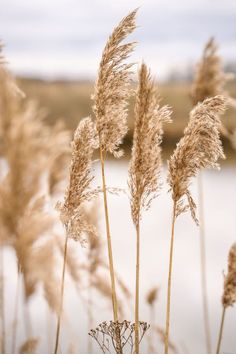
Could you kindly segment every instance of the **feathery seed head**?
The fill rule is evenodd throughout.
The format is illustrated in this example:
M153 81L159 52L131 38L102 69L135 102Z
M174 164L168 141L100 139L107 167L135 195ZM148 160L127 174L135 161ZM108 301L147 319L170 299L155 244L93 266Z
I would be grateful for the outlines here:
M224 290L222 298L222 303L224 307L233 306L233 305L236 301L236 244L235 242L230 249L228 257L228 273L225 277L224 284Z
M213 97L220 94L225 94L223 88L227 80L227 77L223 71L221 58L217 52L218 48L214 38L210 38L208 42L206 43L201 61L197 64L195 79L193 85L191 94L193 105L203 101L209 97Z
M135 122L132 155L129 167L129 185L131 197L131 208L133 221L135 225L137 225L142 207L143 208L148 209L152 200L157 194L160 188L160 171L162 163L160 145L162 141L163 131L163 123L170 122L171 110L166 106L160 107L158 94L155 87L154 83L151 79L150 74L145 64L143 62L139 74L139 84L136 96L135 111Z
M84 118L79 124L75 132L72 144L72 158L70 170L70 177L69 186L66 192L64 204L62 205L58 205L61 213L61 219L63 223L66 226L69 236L75 239L79 239L82 232L86 230L92 232L92 231L85 219L81 205L86 201L90 200L96 193L89 187L94 177L91 174L91 169L92 157L94 150L97 146L97 140L94 125L90 118Z
M173 200L176 204L177 209L176 216L182 213L188 209L190 209L193 218L197 223L197 219L195 213L196 206L190 193L189 188L191 178L196 176L198 171L203 168L220 168L217 162L219 158L224 158L224 154L219 135L219 131L221 126L219 115L225 111L226 107L226 99L222 96L217 96L212 98L206 99L203 103L199 103L190 113L190 119L184 133L168 163L169 170L168 181L172 191L172 196ZM187 196L187 205L183 205L183 198Z
M137 9L125 17L114 30L107 43L104 49L99 67L98 78L96 82L94 95L92 97L94 104L93 109L95 116L97 130L99 138L99 145L102 150L109 152L118 158L122 153L119 150L119 146L127 132L127 104L130 93L129 85L131 78L131 74L130 69L133 64L124 63L131 53L134 47L134 43L120 44L135 28L135 20Z

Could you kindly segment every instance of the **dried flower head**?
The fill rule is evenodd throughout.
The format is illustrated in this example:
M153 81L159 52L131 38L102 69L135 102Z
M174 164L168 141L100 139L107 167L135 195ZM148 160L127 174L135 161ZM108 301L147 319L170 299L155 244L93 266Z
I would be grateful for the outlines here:
M131 206L132 216L134 224L137 224L139 219L142 208L148 209L152 200L156 197L160 187L160 171L162 163L161 154L161 149L160 145L162 141L163 131L163 123L171 122L170 116L172 111L166 106L160 107L158 95L154 83L151 79L150 74L145 64L143 62L139 74L139 84L136 97L135 110L135 122L132 155L129 168L129 185L131 197Z
M235 242L230 249L228 257L228 273L225 277L224 284L224 292L222 298L222 303L224 307L234 306L233 305L236 301L236 244Z
M192 100L194 106L198 103L204 101L206 98L213 97L220 94L225 94L223 88L227 80L227 77L223 70L222 65L221 57L217 54L218 48L214 38L210 38L208 42L206 43L201 61L197 64L196 72L191 94Z
M123 138L127 132L127 102L131 92L129 88L130 78L131 74L130 69L133 64L128 64L124 63L131 53L134 47L134 43L120 44L135 28L135 20L137 9L125 17L114 30L112 34L109 38L103 52L98 74L98 78L96 82L94 95L93 96L94 104L93 109L96 121L96 127L99 137L99 144L101 149L110 153L117 157L120 156L119 146L121 143Z
M102 351L102 352L107 354L113 353L117 353L117 333L120 334L122 353L124 349L126 353L134 354L134 340L135 324L125 320L122 322L103 322L94 330L90 330L89 335L94 338ZM150 326L145 322L139 322L140 338L140 342Z
M158 287L153 287L155 288L150 289L147 294L146 299L147 302L151 307L157 299L158 295L159 289Z
M226 99L222 96L217 96L212 98L206 99L203 103L199 103L192 111L190 114L190 119L184 133L168 163L169 171L168 178L168 182L171 188L173 201L176 205L176 217L185 211L190 209L193 218L197 223L196 212L195 214L196 206L190 193L189 188L191 178L196 176L198 171L203 168L220 168L217 162L219 158L224 158L223 150L219 135L221 123L219 116L221 114L226 110ZM185 196L187 199L187 205L185 205L183 199Z
M95 195L95 191L90 186L93 179L91 172L92 157L96 143L96 137L94 125L90 118L85 118L80 122L74 135L74 139L72 145L72 158L70 170L70 175L69 186L66 192L64 204L59 206L61 214L61 219L67 230L68 236L76 240L81 239L81 234L84 232L94 232L92 225L89 225L85 219L83 211L81 207L83 203L91 199Z

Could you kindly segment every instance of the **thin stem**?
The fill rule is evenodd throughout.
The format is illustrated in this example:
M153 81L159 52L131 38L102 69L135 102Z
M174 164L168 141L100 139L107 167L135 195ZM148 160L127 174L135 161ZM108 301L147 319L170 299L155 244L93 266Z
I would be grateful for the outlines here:
M105 215L106 229L107 239L108 251L109 265L111 282L112 294L113 318L114 317L114 322L118 321L118 315L117 298L116 293L115 278L113 260L112 245L111 240L110 227L109 220L108 205L107 200L106 185L105 174L104 157L102 149L100 147L100 155L102 174L103 193L104 205Z
M176 215L176 202L174 202L173 209L172 219L171 238L170 250L169 261L169 268L168 281L167 300L166 319L166 324L165 343L165 354L168 354L169 346L169 336L170 318L170 314L171 294L171 290L172 270L173 257L174 239L174 231Z
M138 222L136 226L136 280L135 299L135 354L139 354L139 290L140 270L140 228L139 219Z
M201 170L198 175L198 184L199 206L199 217L200 225L199 229L200 237L200 248L201 270L201 276L202 290L203 312L204 318L205 336L207 352L208 354L212 353L211 341L210 328L209 316L208 295L207 288L206 265L206 249L205 242L206 238L205 233L205 226L204 209L203 186Z
M0 265L1 269L0 280L1 284L0 285L0 295L1 313L1 336L1 350L2 354L5 354L5 310L4 288L4 262L3 251L3 247L1 244L0 249Z
M150 326L148 339L149 343L149 354L151 354L155 353L154 345L153 344L154 340L153 340L155 321L155 304L151 304L149 307L150 312L149 316L149 320Z
M56 339L55 343L54 354L57 354L58 350L59 340L61 323L61 319L63 306L64 290L65 277L66 261L67 256L68 238L68 234L66 231L66 236L64 248L63 265L62 274L61 289L60 306L58 316L57 326L56 333Z
M22 294L22 313L24 321L25 332L26 338L31 338L33 333L32 323L31 320L29 304L27 300L27 298L24 284L23 277L23 276L22 273L20 278L21 280L22 289L23 288L21 292Z
M114 322L118 322L118 312L117 299L115 281L115 275L113 261L112 245L111 238L110 229L109 216L107 198L106 186L105 171L104 157L104 153L101 147L100 148L100 156L102 175L103 198L104 202L105 220L106 228L107 242L108 252L109 264L110 276L111 284L112 300L113 314ZM122 354L121 339L120 340L119 329L117 325L117 352L118 354Z
M18 307L19 301L20 279L20 271L18 266L17 279L16 289L15 300L14 312L13 325L12 342L12 348L11 353L14 354L15 354L16 345L17 331L17 325Z
M221 322L219 334L218 338L218 342L217 347L216 354L220 354L220 351L222 339L223 331L225 316L226 311L226 307L223 307Z
M89 273L89 279L88 294L87 309L88 323L89 331L92 327L93 329L93 308L92 291L92 276L90 271ZM88 354L92 354L93 352L92 339L89 335L88 337Z

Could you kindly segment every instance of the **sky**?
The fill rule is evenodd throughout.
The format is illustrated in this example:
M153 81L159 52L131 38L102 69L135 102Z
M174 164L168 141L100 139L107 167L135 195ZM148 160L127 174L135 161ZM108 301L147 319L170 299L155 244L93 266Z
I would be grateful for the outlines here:
M187 0L148 0L144 1L130 0L113 1L109 0L52 0L48 1L44 0L2 0L0 16L0 37L5 44L5 54L12 70L16 73L21 75L47 77L93 78L96 74L103 47L111 31L127 13L139 6L137 21L138 27L131 38L139 43L132 58L136 63L144 59L158 77L165 78L172 71L182 70L194 64L201 54L202 48L204 44L210 36L214 35L220 46L220 52L226 61L234 61L236 57L236 2L232 0Z

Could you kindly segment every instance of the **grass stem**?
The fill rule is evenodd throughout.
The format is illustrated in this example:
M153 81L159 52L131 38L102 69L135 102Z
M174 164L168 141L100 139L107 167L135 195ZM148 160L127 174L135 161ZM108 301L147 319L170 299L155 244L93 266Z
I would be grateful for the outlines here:
M222 342L223 330L225 317L226 307L223 307L221 321L220 329L218 339L216 354L220 354L221 342Z
M4 256L3 247L1 244L0 249L0 273L1 271L0 278L0 298L1 310L0 308L1 314L1 350L2 354L5 354L5 311L4 284Z
M139 354L139 290L140 270L140 225L139 220L136 226L136 278L135 297L135 354Z
M12 346L11 353L14 354L15 354L16 347L17 333L17 326L18 318L17 320L18 314L18 309L20 293L20 272L19 267L18 265L17 278L16 291L15 298L14 313L13 324L12 341Z
M205 243L206 239L205 234L205 227L204 208L203 187L202 174L199 170L197 181L198 179L198 184L199 206L199 218L200 224L199 228L200 238L200 249L201 271L202 294L203 308L204 323L205 331L205 336L207 352L208 354L212 354L211 342L210 329L209 312L208 299L207 285L206 268L206 247Z
M113 314L114 322L118 322L118 314L117 297L116 293L115 276L113 261L112 245L111 238L108 207L107 198L106 184L105 173L105 161L104 152L100 146L100 157L101 165L102 177L103 199L104 203L105 219L106 229L107 241L108 253L109 265L111 284L112 300ZM120 337L120 333L117 333L117 339L116 337L117 347L117 352L118 354L122 354L121 341Z
M165 349L164 354L168 354L169 346L169 338L170 318L170 313L171 295L171 291L172 271L173 259L174 239L174 231L176 215L176 202L174 202L173 209L172 219L171 238L170 250L169 261L169 265L168 282L167 299L166 318L166 323L165 342Z
M64 248L63 263L62 276L61 285L61 289L60 306L58 316L56 334L56 339L55 343L54 354L57 354L58 350L60 333L61 323L62 311L63 307L64 289L65 277L66 261L67 255L68 239L68 235L66 231L66 236Z

